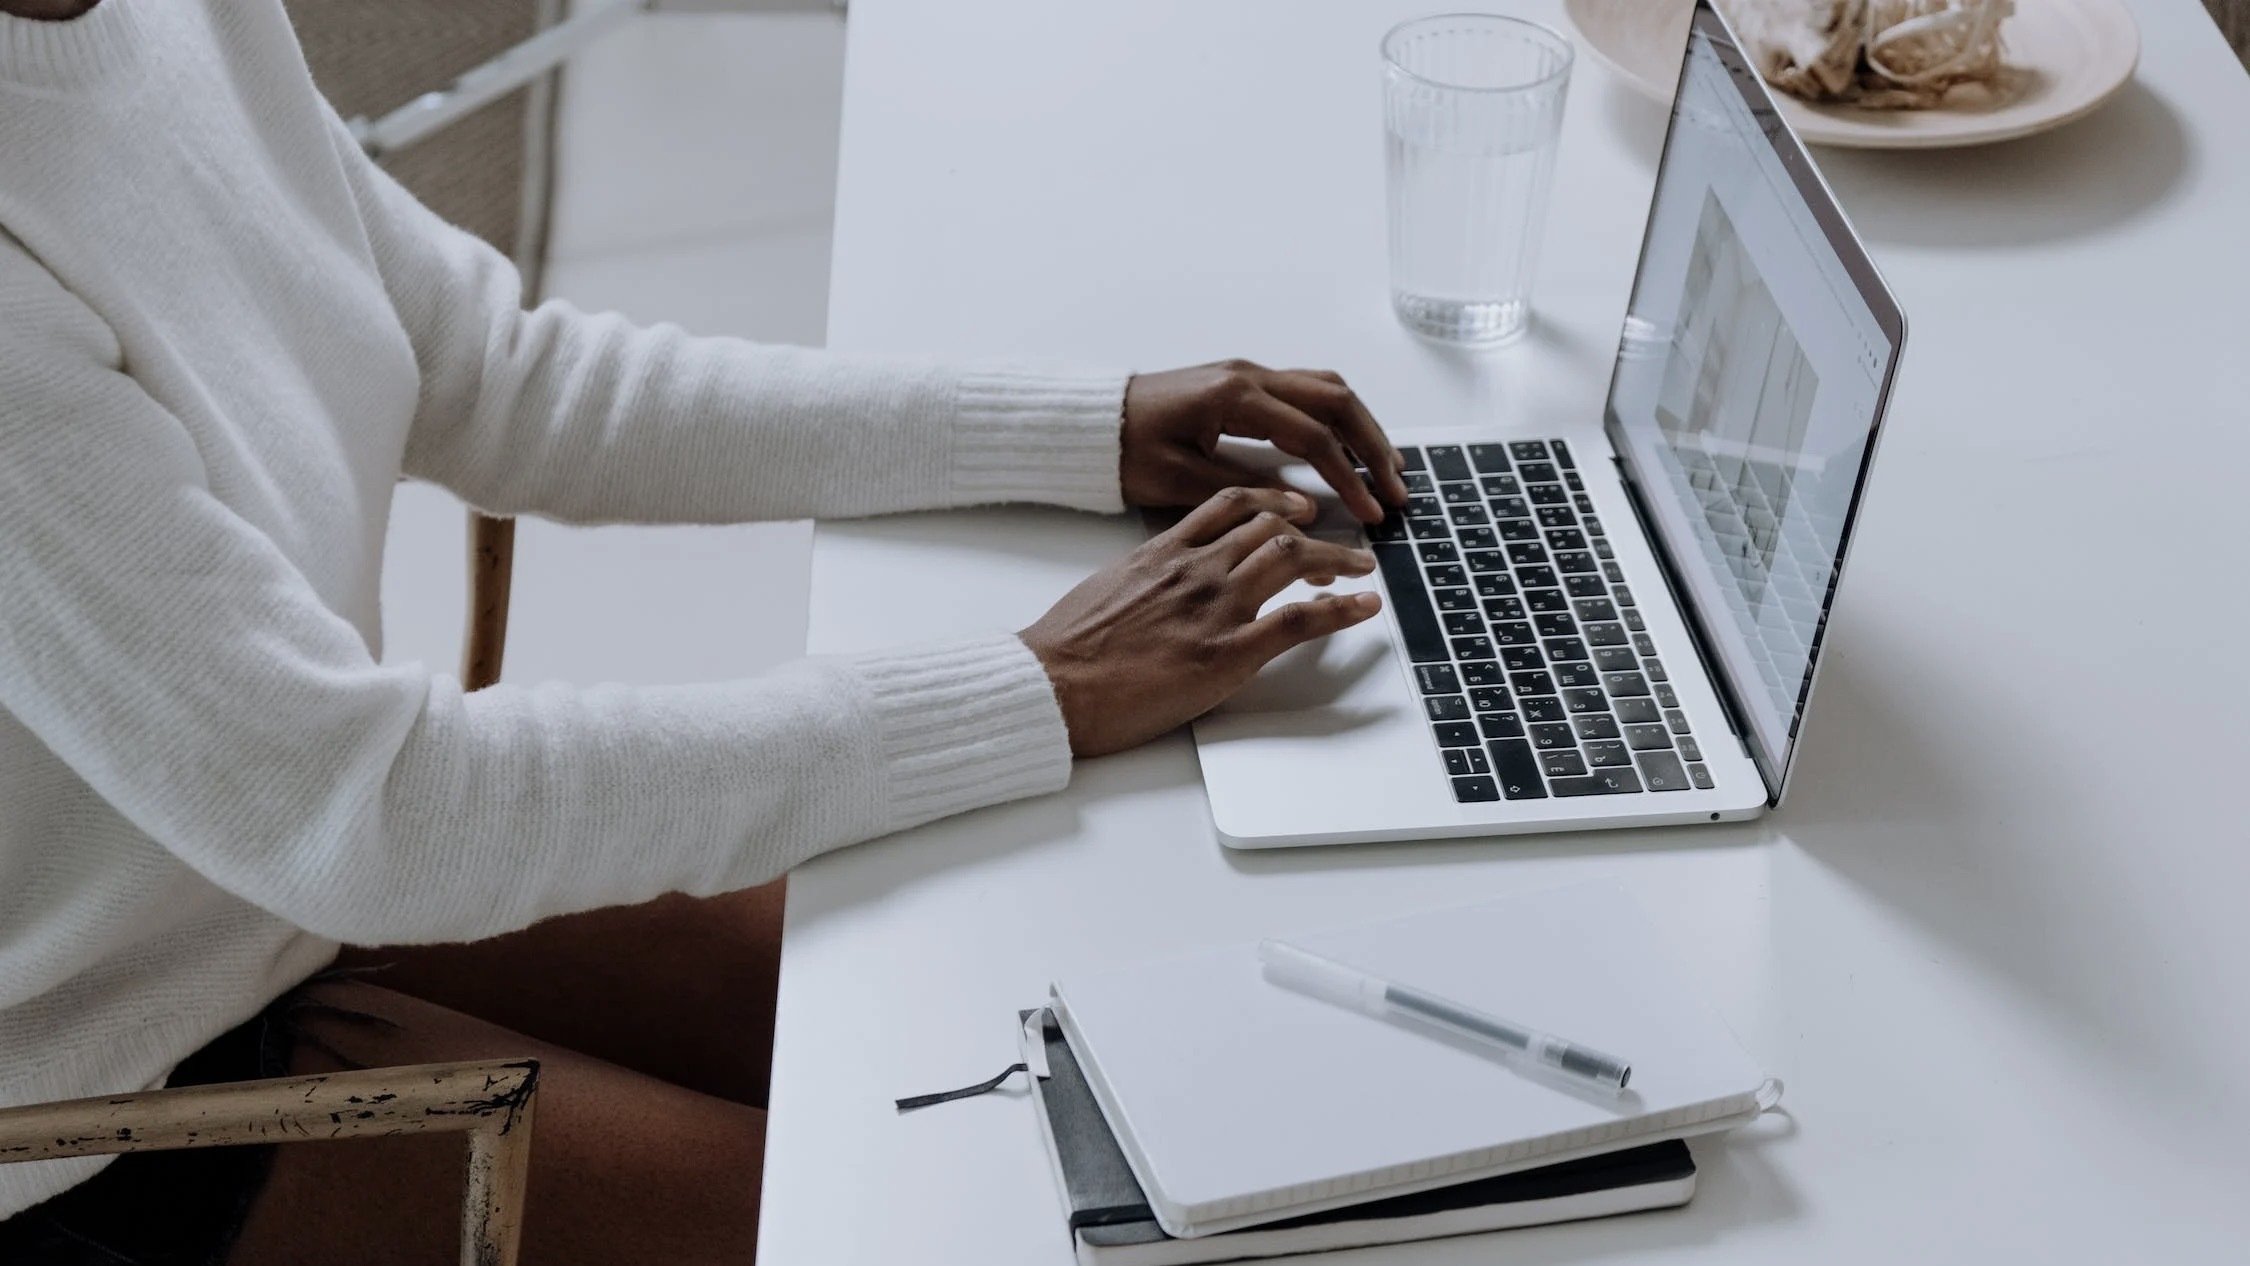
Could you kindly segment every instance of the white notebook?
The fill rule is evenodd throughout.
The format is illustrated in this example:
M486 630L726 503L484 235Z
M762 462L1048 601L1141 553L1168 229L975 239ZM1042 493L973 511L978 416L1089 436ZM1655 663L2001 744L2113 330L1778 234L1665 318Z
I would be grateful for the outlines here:
M1725 1025L1671 967L1671 957L1629 894L1613 883L1594 883L1547 890L1355 928L1288 938L1309 950L1631 1061L1631 1090L1623 1096L1527 1076L1476 1046L1344 1009L1266 981L1252 943L1056 982L1052 1005L1097 1101L1166 1233L1199 1236L1655 1141L1722 1130L1755 1117L1778 1091Z

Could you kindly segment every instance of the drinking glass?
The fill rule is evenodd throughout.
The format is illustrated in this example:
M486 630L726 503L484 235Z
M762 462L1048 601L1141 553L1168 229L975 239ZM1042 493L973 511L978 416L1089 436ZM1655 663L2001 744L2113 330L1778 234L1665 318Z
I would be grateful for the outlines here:
M1452 343L1488 345L1512 339L1529 327L1529 294L1573 55L1568 39L1534 22L1494 15L1449 14L1408 21L1392 29L1380 44L1384 60L1390 273L1393 307L1400 321L1417 334Z

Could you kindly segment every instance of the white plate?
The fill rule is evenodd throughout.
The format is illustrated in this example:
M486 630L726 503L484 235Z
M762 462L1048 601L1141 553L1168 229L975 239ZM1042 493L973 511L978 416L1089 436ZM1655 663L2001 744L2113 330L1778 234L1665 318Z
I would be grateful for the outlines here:
M2029 72L2026 88L2010 101L1993 107L1914 110L1876 110L1809 103L1776 91L1782 113L1808 143L1853 148L1931 148L1973 145L2024 136L2056 127L2092 112L2131 79L2139 55L2139 35L2123 0L2016 0L2015 13L2000 29L2007 63ZM1566 0L1566 12L1595 56L1644 94L1668 106L1674 91L1692 0Z

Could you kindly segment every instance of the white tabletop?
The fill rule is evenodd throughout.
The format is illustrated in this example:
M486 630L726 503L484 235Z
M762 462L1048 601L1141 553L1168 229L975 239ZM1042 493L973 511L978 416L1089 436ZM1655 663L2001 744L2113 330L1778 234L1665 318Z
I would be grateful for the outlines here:
M2097 116L2053 135L1982 151L1819 156L1908 309L1914 332L1788 804L1752 825L1236 854L1215 844L1186 738L1082 766L1068 794L985 812L821 859L796 873L789 906L761 1245L762 1263L1066 1263L1070 1250L1035 1128L1020 1091L898 1116L892 1097L976 1081L1013 1059L1012 1016L1060 974L1183 948L1347 922L1600 874L1633 886L1747 1046L1788 1082L1787 1116L1697 1148L1704 1185L1687 1210L1383 1251L1380 1261L2239 1261L2250 1248L2250 935L2245 782L2250 780L2250 402L2242 297L2250 292L2250 85L2194 0L2147 0L2140 81ZM1594 423L1622 313L1664 119L1583 56L1573 84L1531 340L1488 357L1448 355L1405 336L1385 306L1376 38L1423 3L1288 0L854 0L829 341L851 351L1043 356L1149 368L1231 355L1340 368L1393 425L1483 423L1545 433ZM1013 510L823 527L815 544L811 649L834 651L1025 624L1069 583L1137 538L1127 521ZM1513 5L1560 23L1558 2Z

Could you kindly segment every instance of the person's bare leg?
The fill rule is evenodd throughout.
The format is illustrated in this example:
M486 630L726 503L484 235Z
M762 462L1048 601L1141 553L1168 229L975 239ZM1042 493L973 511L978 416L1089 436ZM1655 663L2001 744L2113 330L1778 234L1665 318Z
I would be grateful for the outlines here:
M320 1003L375 1016L379 1024L308 1013L299 1023L311 1042L299 1046L293 1072L330 1072L342 1066L319 1046L367 1067L529 1055L540 1059L522 1266L663 1262L670 1266L748 1262L754 1252L765 1123L764 1112L690 1091L405 995L363 984L314 985L307 994ZM282 1145L227 1266L438 1266L456 1261L465 1146L459 1134Z
M767 1102L785 887L777 883L708 899L671 896L647 903L555 918L506 936L467 944L345 950L339 966L373 968L366 980L710 1095L760 1107Z

